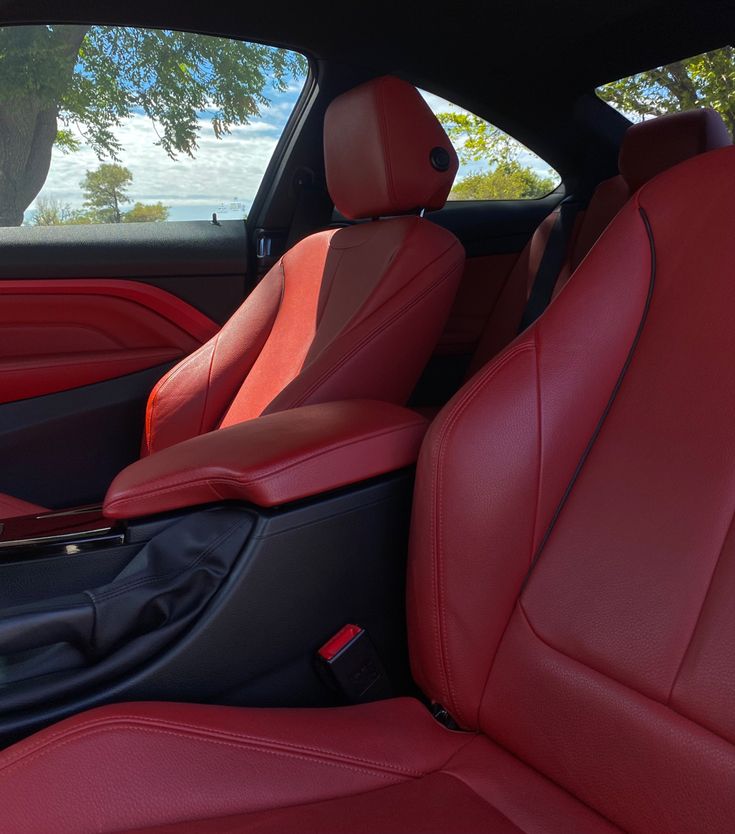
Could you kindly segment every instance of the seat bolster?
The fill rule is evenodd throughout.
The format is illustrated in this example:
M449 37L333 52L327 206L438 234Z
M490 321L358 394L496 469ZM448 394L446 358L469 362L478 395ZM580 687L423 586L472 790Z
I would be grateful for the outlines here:
M112 832L210 817L233 815L321 801L384 788L439 770L472 736L447 731L433 720L426 708L412 698L330 710L248 709L153 703L103 707L62 722L0 754L0 802L3 834Z
M146 455L217 428L228 406L255 362L270 334L281 300L283 281L283 268L280 261L268 273L216 335L170 370L153 389L147 405L142 453Z
M6 494L0 494L0 520L43 513L48 511L46 508L14 497Z
M474 734L449 731L433 720L423 704L408 698L335 709L247 709L176 704L142 703L99 708L58 724L0 754L0 800L3 810L3 834L27 834L53 830L55 834L77 834L133 831L151 834L187 834L301 831L311 834L328 830L376 834L399 831L487 831L496 834L568 834L571 830L592 834L614 834L618 830L490 741Z

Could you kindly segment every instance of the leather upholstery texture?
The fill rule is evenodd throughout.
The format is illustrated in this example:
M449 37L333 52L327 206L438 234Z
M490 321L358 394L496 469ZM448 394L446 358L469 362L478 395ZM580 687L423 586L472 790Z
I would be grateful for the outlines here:
M0 404L80 387L175 361L201 346L217 331L216 324L186 302L163 290L134 281L107 279L56 279L52 280L7 280L0 283Z
M345 217L356 219L401 214L441 208L445 203L458 169L457 155L444 130L426 103L414 87L392 76L383 76L349 90L330 104L325 117L325 165L328 188L337 208Z
M6 834L53 829L57 834L135 830L154 832L372 831L561 834L731 834L735 808L735 623L731 589L735 576L735 389L732 364L735 353L735 235L735 148L700 155L652 180L627 203L548 311L456 395L429 429L418 465L408 576L409 635L414 676L428 697L446 707L465 732L441 728L419 702L407 699L332 710L262 710L156 704L110 707L77 716L0 754L0 805Z
M248 502L263 507L272 507L326 492L415 464L427 424L415 411L376 401L352 400L341 402L307 406L265 416L193 438L136 462L122 471L111 484L104 502L104 514L110 518L131 518L230 499Z
M215 337L168 373L151 393L146 418L144 453L157 451L194 436L266 414L310 404L344 399L367 398L403 404L408 398L442 330L460 278L464 260L463 250L452 234L419 217L405 217L323 232L305 239L282 258Z
M724 599L735 562L732 522L735 503L735 386L733 380L735 284L732 280L735 150L729 148L697 157L656 178L628 202L546 314L460 392L430 429L419 463L410 572L409 615L414 673L421 687L464 726L484 733L623 829L636 834L717 834L731 831L735 805L734 653L732 606Z
M721 116L712 108L702 108L665 115L632 125L627 131L619 155L619 171L632 193L659 173L693 156L731 144L733 139Z
M65 722L0 754L0 795L3 800L4 834L93 834L134 831L186 834L304 831L313 834L332 831L377 834L404 832L466 832L558 834L612 834L618 830L480 735L445 731L416 700L401 699L353 707L324 710L259 710L167 704L133 704L97 710Z
M559 293L608 225L637 189L661 172L695 155L732 144L732 139L720 115L714 110L704 108L663 116L632 125L625 133L619 156L619 175L604 181L597 186L585 210L580 212L572 234L567 255L556 282L554 297ZM558 208L542 222L522 252L496 300L478 342L469 370L472 375L515 338L557 214Z

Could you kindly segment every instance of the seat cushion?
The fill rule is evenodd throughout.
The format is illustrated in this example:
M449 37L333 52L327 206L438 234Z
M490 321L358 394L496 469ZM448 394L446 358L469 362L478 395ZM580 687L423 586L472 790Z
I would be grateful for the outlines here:
M0 520L37 514L47 512L46 508L14 497L6 494L0 494Z
M315 832L487 832L491 834L571 834L613 834L617 829L483 737L443 729L420 703L407 698L330 710L260 710L169 704L131 704L98 709L62 723L0 754L0 802L3 834L111 832Z

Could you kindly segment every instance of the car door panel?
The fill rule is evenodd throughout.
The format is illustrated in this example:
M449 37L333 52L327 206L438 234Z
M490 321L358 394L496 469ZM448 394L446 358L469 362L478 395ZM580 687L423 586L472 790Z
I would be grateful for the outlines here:
M56 509L84 505L100 501L113 477L124 467L139 457L146 404L150 390L173 363L167 363L117 378L69 390L0 405L0 491L43 506Z
M100 279L120 279L157 287L184 301L217 323L222 325L240 304L249 289L246 227L244 221L191 221L72 226L0 228L0 246L3 256L0 266L0 282L17 280Z
M0 404L80 387L177 360L193 351L217 332L218 325L186 302L159 288L130 281L110 279L33 280L0 281L0 378L4 381L0 391Z
M155 384L171 366L212 337L241 302L249 289L246 227L242 221L186 222L56 227L0 228L0 358L0 490L50 508L69 507L99 500L115 474L139 455L147 397Z

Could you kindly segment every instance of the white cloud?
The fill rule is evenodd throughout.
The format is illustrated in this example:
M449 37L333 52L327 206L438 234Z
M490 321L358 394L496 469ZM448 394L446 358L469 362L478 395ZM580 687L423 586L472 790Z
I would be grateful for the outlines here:
M286 92L271 93L271 105L248 125L233 126L231 133L219 139L215 138L209 116L205 113L200 115L198 148L193 158L182 154L172 161L158 144L158 135L152 122L143 113L133 113L115 133L124 150L120 154L120 162L134 174L129 194L133 201L161 202L170 207L170 219L208 219L214 211L225 217L229 214L240 217L251 205L276 145L301 89L299 83L293 83ZM81 183L86 171L98 168L100 161L89 147L83 146L77 153L65 154L54 148L50 170L40 197L52 197L77 209L83 205ZM29 208L26 216L32 215L36 205L35 201Z

